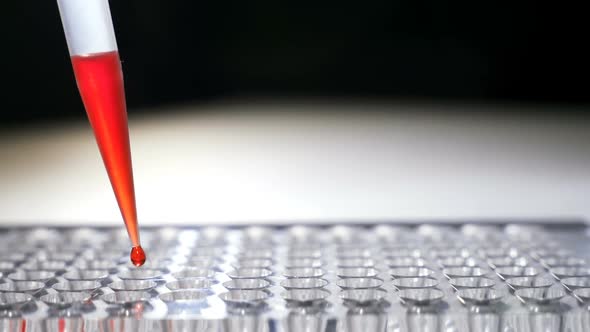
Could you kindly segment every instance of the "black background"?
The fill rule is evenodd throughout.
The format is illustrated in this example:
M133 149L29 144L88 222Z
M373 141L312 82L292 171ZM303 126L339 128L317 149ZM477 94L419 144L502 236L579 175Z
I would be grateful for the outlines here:
M154 113L152 106L207 101L237 96L274 97L357 97L445 101L509 102L565 105L588 105L590 101L588 90L589 61L586 11L562 3L542 4L538 2L467 2L423 0L315 1L182 1L130 0L110 2L125 75L128 107ZM0 113L0 123L13 125L83 117L82 107L75 85L56 1L11 1L4 5L2 25L5 36L2 56L5 105Z

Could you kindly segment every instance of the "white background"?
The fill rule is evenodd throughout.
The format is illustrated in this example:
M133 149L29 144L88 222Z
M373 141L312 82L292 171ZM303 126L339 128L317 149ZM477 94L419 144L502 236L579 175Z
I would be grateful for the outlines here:
M462 106L458 107L369 104L363 102L331 103L318 101L305 103L268 102L262 103L223 103L195 107L201 112L191 112L192 108L168 109L156 117L136 117L130 112L131 136L140 224L233 223L329 220L335 221L453 219L472 221L493 218L542 219L559 218L588 218L590 214L590 137L588 122L574 115L560 117L558 112L518 114L499 107ZM25 129L3 134L0 141L0 225L51 224L120 224L120 215L88 123L81 123L50 128Z

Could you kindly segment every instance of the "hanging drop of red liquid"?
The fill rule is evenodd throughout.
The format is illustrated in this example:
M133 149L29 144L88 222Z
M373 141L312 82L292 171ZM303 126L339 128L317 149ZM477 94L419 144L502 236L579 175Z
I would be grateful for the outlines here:
M144 251L141 246L136 246L132 248L130 255L131 262L137 267L141 266L145 263L146 259L146 256Z

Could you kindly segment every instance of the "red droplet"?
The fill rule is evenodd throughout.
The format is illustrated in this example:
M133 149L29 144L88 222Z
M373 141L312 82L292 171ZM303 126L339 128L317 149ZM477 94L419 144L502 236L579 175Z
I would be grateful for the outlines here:
M145 263L146 259L146 256L144 251L141 246L136 246L132 248L130 255L131 262L137 267L141 266Z

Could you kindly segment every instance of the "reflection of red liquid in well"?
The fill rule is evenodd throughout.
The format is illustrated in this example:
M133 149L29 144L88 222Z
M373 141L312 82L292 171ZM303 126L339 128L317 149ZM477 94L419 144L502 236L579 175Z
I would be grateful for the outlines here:
M130 255L131 262L136 266L140 266L144 264L146 260L146 256L144 251L141 246L137 246L132 248Z
M76 55L71 58L79 90L114 192L132 244L135 248L140 245L138 229L133 177L123 79L118 51L86 55Z
M66 330L66 323L65 319L61 318L58 321L58 331L61 332L65 332Z

